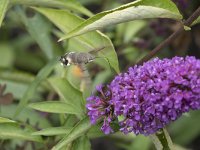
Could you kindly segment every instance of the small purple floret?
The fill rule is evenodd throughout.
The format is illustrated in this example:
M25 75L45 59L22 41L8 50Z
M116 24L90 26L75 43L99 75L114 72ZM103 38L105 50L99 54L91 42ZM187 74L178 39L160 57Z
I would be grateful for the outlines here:
M147 135L152 134L164 127L172 121L174 121L184 113L190 110L195 110L200 109L200 61L194 57L188 57L184 58L180 57L175 57L171 59L165 59L161 60L157 58L147 62L142 66L138 66L130 67L128 71L117 76L115 78L108 87L107 92L98 90L103 96L93 96L89 97L90 100L87 105L89 117L94 124L99 117L104 117L104 123L102 129L106 134L113 132L110 126L113 118L124 117L119 123L121 131L125 133L133 132L136 134L142 134ZM109 95L106 99L106 106L105 103L105 95Z

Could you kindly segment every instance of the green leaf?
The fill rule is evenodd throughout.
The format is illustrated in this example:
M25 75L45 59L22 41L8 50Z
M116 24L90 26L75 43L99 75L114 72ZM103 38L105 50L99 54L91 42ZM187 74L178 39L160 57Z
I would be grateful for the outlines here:
M32 141L39 142L43 142L42 138L39 136L35 136L31 135L33 131L34 132L35 131L32 127L18 124L16 123L3 123L5 124L0 124L0 139L18 139Z
M73 148L71 149L76 150L90 150L91 149L91 145L88 137L84 135L84 136L79 137L78 139L74 141L73 146Z
M39 46L43 51L49 60L53 58L53 50L52 41L50 37L50 33L51 29L49 24L45 21L43 17L38 14L35 15L31 18L27 18L24 11L18 7L17 11L19 15L19 17L32 37L38 44Z
M78 109L69 103L62 102L58 101L46 101L48 102L43 102L33 103L29 104L29 107L40 111L52 113L61 113L74 114L78 114L82 113L78 110L80 109Z
M15 113L15 117L19 114L26 105L31 97L32 97L35 92L36 89L45 78L51 73L58 61L57 59L54 59L52 60L45 66L40 70L35 79L31 84L24 94L22 99L21 99L19 104L18 105L17 109Z
M32 135L36 135L49 136L53 136L57 135L68 134L70 132L71 128L67 127L52 127L50 128L42 129L42 130L32 133Z
M78 110L74 110L80 112L82 111L84 106L83 105L83 100L81 92L76 89L73 87L72 86L66 79L62 78L58 78L56 77L48 79L51 85L58 94L62 100L68 104L71 104L73 107L74 108Z
M109 61L112 68L117 72L119 72L119 66L118 62L117 55L112 44L112 43L108 37L100 32L95 31L69 40L68 42L68 46L69 50L71 50L75 52L80 52L80 51L84 52L88 52L102 47L106 47L104 49L98 52L97 56L101 58L108 58ZM77 26L85 20L74 15L69 12L61 10L42 8L33 8L44 15L51 21L61 30L65 33L67 33L72 30L75 26ZM105 59L101 59L101 64L103 63L108 65L108 64Z
M103 137L106 136L101 130L102 123L98 123L98 124L93 125L89 130L87 133L88 137L93 138Z
M191 27L187 26L184 25L184 30L189 31L191 30Z
M80 3L75 0L66 0L68 1L64 0L11 0L11 4L15 5L18 4L26 5L31 6L39 6L50 7L54 7L58 8L67 9L77 12L84 14L87 16L91 16L93 15L92 12L91 12L80 4Z
M21 122L26 122L28 121L30 125L35 126L37 125L38 128L46 128L51 126L50 121L49 123L48 119L41 115L41 113L39 113L33 110L25 108L26 109L23 109L21 113L17 116L15 120L17 120ZM17 104L13 104L11 105L7 105L1 106L1 116L4 117L8 118L12 118L15 112L17 106L15 105Z
M147 22L143 20L137 20L129 22L122 24L118 24L120 25L124 25L124 29L122 35L123 33L123 42L126 43L127 43L133 40L133 39L136 35L138 33L143 29L144 29L145 26L147 26Z
M0 3L0 28L2 23L2 22L4 18L6 12L9 4L9 0L1 0Z
M177 20L181 20L182 16L179 12L175 4L169 0L159 0L161 1L155 0L139 0L121 6L117 8L107 11L102 12L88 19L78 26L76 27L66 35L59 40L59 41L73 37L91 31L101 29L105 27L125 22L135 20L153 18L169 18Z
M106 82L107 79L108 81L108 78L112 75L110 71L106 70L104 71L103 71L97 74L94 79L92 87L92 89L95 89L96 86L100 84L102 84Z
M173 123L171 124L170 129L173 141L178 144L182 145L186 145L190 143L198 137L200 132L200 126L199 128L200 120L200 111L190 111L189 116L183 116L177 120Z
M0 43L0 67L2 67L9 68L13 66L14 62L14 53L13 48L8 44L10 43Z
M0 117L0 123L13 123L16 122L7 118Z
M73 129L57 144L51 149L54 150L58 150L69 143L81 136L85 134L91 127L91 125L90 121L88 117L85 118L75 125Z
M127 147L127 150L133 150L136 149L134 150L140 149L145 150L149 150L151 144L151 140L149 138L142 135L140 135L136 137L133 139L133 141L130 146Z

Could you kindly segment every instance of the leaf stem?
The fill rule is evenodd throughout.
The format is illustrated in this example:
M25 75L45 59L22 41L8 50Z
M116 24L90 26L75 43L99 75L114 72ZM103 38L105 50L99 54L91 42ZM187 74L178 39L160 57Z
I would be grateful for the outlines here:
M162 129L158 132L149 136L153 142L157 150L174 150L174 147L171 139L166 129L164 128Z
M148 54L145 56L140 60L139 61L138 63L137 61L137 65L142 65L142 64L150 59L162 49L173 41L180 33L184 31L184 26L190 27L193 22L198 18L199 15L200 17L200 7L198 7L198 8L187 20L183 22L183 26L182 26L176 31L170 35L167 39L162 42L156 47Z

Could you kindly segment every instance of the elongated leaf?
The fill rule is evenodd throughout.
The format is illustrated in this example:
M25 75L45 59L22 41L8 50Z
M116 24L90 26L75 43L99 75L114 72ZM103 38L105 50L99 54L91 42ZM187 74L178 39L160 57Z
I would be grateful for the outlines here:
M0 124L0 139L17 139L33 141L38 142L43 142L41 137L39 136L35 136L31 135L33 131L34 132L35 131L32 127L28 126L20 126L19 124L15 123L3 123L5 124Z
M53 136L57 135L68 134L71 130L71 128L65 127L52 127L50 128L42 129L42 130L32 133L32 135L36 135L49 136Z
M68 1L64 0L11 0L11 4L15 5L18 4L26 5L31 6L37 6L52 7L67 9L71 10L84 14L88 16L92 16L93 15L88 9L84 8L81 4L74 0L66 0Z
M53 49L52 42L50 34L51 29L49 24L45 21L43 17L38 14L31 18L27 18L24 11L18 7L17 11L21 20L26 27L26 28L35 41L37 42L40 48L41 48L48 59L52 59L53 57Z
M49 81L52 86L59 95L61 99L65 101L67 103L71 104L75 109L74 111L80 112L82 111L84 106L83 105L83 100L81 92L76 89L73 87L72 86L66 79L62 78L50 78Z
M85 118L78 123L77 124L69 133L70 134L68 134L56 145L51 149L54 150L58 150L69 143L81 136L91 128L91 125L88 117L86 118Z
M88 52L97 49L104 47L106 47L104 49L98 52L97 56L103 58L107 57L109 61L112 68L117 72L119 72L119 68L117 56L113 46L109 38L100 32L95 31L69 40L68 45L69 50L76 52L80 52L80 51L84 52ZM44 15L50 20L61 30L65 33L67 33L72 30L75 26L77 26L84 21L83 19L76 16L66 11L53 9L41 8L33 8ZM103 59L99 60L100 64L109 64Z
M0 3L0 27L1 27L2 22L4 18L7 8L9 4L9 0L1 0Z
M33 103L29 104L29 108L30 107L37 110L45 112L56 113L60 113L75 114L79 114L81 113L80 110L75 107L69 103L62 102L58 101L46 101L48 102L43 102Z
M10 123L16 122L7 118L0 117L0 123L7 123L12 122Z
M84 136L79 137L78 139L74 141L73 146L73 150L90 150L91 149L91 145L88 137L84 135Z
M19 114L26 105L29 100L33 95L34 94L36 89L39 85L52 71L57 62L57 59L54 59L52 60L45 66L40 70L35 79L31 84L23 96L23 98L21 99L19 104L18 105L15 115L15 117Z
M134 20L152 18L169 18L173 19L178 20L182 19L182 15L179 12L175 4L169 0L139 0L121 6L115 9L114 9L100 13L90 18L81 24L70 32L65 36L60 39L60 41L66 39L85 33L90 31L97 30L102 28L120 23L121 23Z

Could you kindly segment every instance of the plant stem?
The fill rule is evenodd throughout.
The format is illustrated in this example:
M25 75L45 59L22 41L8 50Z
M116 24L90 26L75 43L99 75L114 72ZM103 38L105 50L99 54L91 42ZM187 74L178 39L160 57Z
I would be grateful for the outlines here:
M198 7L198 8L184 23L183 21L183 26L182 26L176 31L170 35L167 39L162 42L156 47L148 54L142 58L139 62L137 62L138 65L142 65L142 64L150 59L162 49L173 41L178 35L184 31L184 26L190 27L193 22L198 18L199 15L200 17L200 7Z
M149 136L153 142L157 150L174 150L174 147L171 139L166 129L164 128L162 129L158 132Z

